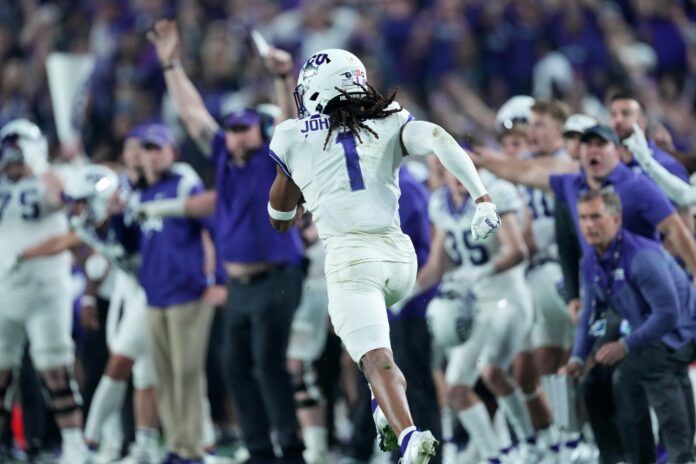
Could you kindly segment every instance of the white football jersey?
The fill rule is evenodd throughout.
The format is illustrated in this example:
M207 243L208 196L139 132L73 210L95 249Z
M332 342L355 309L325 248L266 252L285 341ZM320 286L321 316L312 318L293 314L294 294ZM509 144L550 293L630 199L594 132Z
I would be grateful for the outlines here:
M453 265L449 273L464 268L474 268L489 263L501 252L502 246L497 234L482 241L474 241L471 232L471 223L477 207L469 196L458 209L453 200L450 189L446 186L439 189L432 194L429 203L429 215L433 225L446 235L445 250ZM469 289L478 299L502 299L502 293L509 289L514 289L524 282L523 266L520 264L506 271L485 278L476 282L473 288ZM520 197L517 190L513 184L495 177L487 171L480 171L480 175L500 215L507 213L517 213L521 207ZM446 275L444 281L448 280Z
M519 188L524 191L528 206L533 220L531 224L536 250L532 260L547 259L558 260L558 248L555 233L555 221L554 214L555 202L553 194L547 191L530 187L521 187ZM565 149L560 149L551 156L563 159L570 159ZM530 159L534 158L531 154L524 157Z
M401 231L398 210L399 195L398 172L403 156L400 138L401 127L413 117L404 109L383 119L364 121L379 137L373 135L364 129L359 132L362 143L351 132L334 130L324 150L324 145L329 127L329 117L317 114L307 118L287 120L276 127L270 146L270 154L303 193L307 210L311 212L319 234L327 249L327 268L331 268L333 264L350 259L355 262L385 259L409 262L412 257L413 249L409 239ZM374 243L375 236L381 236L391 242L384 248L396 250L396 256L369 257L368 247ZM366 243L365 253L361 253L361 243ZM399 108L394 102L390 108Z
M5 269L13 257L23 250L40 243L51 237L68 232L68 222L65 212L61 209L57 210L48 204L45 183L38 177L27 177L13 183L4 176L0 176L0 269ZM21 268L10 277L0 276L1 280L17 280L17 283L27 277L26 273L43 273L58 276L62 273L68 277L71 262L68 251L52 256L30 260L22 264Z

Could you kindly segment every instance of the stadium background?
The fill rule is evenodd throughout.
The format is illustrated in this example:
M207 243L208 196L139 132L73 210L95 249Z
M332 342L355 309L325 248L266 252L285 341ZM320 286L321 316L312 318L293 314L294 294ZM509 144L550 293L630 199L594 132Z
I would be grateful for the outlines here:
M379 89L399 87L398 101L418 118L437 122L463 140L470 135L494 145L496 109L512 95L527 94L542 98L560 98L575 112L584 112L606 122L605 99L620 87L637 91L652 118L654 140L695 160L694 112L696 99L696 1L624 0L616 2L595 0L382 0L372 1L292 0L168 1L162 0L52 1L48 2L0 0L0 126L21 116L36 122L48 135L52 158L65 161L84 156L100 161L117 159L124 136L136 125L152 121L167 121L182 141L180 156L211 179L209 168L177 122L171 103L167 100L161 68L145 34L157 17L177 18L183 39L183 64L216 119L228 110L267 100L273 83L248 39L248 26L256 26L271 43L292 53L297 67L316 49L332 47L349 49L362 58L368 69L370 82ZM81 145L69 147L58 142L45 66L47 56L52 52L91 53L97 60L87 93Z
M144 34L158 16L178 19L184 43L183 64L216 118L225 110L264 100L270 93L272 82L247 37L248 26L256 26L274 45L292 52L298 67L312 50L330 47L351 49L366 63L372 84L381 89L399 86L399 101L415 115L441 124L459 136L470 132L482 140L493 135L495 110L510 96L518 94L562 98L571 108L606 120L602 102L615 88L628 87L639 92L650 115L667 128L679 152L692 153L696 148L694 110L696 94L696 2L673 0L496 0L348 0L201 0L0 1L0 125L20 116L33 120L51 136L51 154L65 159L82 152L95 159L115 158L124 135L135 125L157 119L175 123L175 116L164 96L164 82L158 61ZM45 68L46 57L53 51L93 54L97 60L90 84L85 121L82 128L83 149L58 145ZM189 142L182 149L182 158L195 161L197 153ZM661 132L656 138L661 141L667 136Z

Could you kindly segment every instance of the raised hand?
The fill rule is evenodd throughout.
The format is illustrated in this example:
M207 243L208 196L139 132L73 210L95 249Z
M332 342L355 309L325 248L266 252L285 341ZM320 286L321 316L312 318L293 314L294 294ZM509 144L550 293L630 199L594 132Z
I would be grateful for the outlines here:
M156 21L151 30L147 32L147 37L154 46L156 50L160 63L165 66L169 65L174 61L179 59L180 55L180 40L178 27L175 21L167 19L161 19Z
M283 49L272 48L271 49L268 55L265 59L265 65L269 72L278 77L285 77L293 72L293 60L291 55Z

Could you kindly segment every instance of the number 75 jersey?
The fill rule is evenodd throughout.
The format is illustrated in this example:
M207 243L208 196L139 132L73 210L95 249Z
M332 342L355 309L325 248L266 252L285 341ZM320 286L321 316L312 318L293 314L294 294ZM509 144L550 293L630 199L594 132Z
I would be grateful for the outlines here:
M335 130L324 147L329 127L329 118L325 115L314 115L308 118L287 120L276 127L270 146L270 155L302 191L308 211L312 212L321 239L349 234L378 234L401 233L398 211L398 201L400 194L398 183L398 170L403 156L400 139L401 128L412 116L404 109L383 119L367 120L362 122L378 134L378 138L363 128L359 133L362 144L352 132ZM399 108L398 104L394 103L389 108Z
M498 233L482 241L474 241L471 232L471 223L477 208L472 198L468 197L460 208L455 205L450 188L446 186L439 189L432 194L429 201L429 217L434 226L445 234L445 251L452 263L452 271L464 268L473 268L486 265L494 260L503 250ZM518 214L522 204L518 191L513 184L495 177L487 171L480 171L479 173L500 215L507 213L515 213L510 215L519 221ZM524 283L523 267L519 265L511 269L477 281L471 289L479 299L501 299L502 293ZM502 221L510 220L507 216Z
M56 211L55 207L51 207L47 204L45 184L42 179L34 177L27 177L13 183L0 174L0 270L18 253L51 237L68 232L68 224L66 214L61 210ZM56 274L60 273L61 269L65 270L66 276L69 269L69 253L65 252L54 256L29 261L23 265L21 269L32 270L44 269Z

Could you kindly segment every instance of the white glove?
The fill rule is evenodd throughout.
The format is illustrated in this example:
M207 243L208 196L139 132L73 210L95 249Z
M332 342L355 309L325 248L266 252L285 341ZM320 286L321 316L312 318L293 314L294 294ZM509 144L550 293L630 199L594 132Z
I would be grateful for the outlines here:
M483 240L494 234L496 230L500 227L501 223L495 204L488 202L477 203L475 215L472 221L471 230L473 238L476 241Z
M638 125L634 123L632 135L623 141L624 146L626 147L639 162L645 162L652 158L652 153L642 130Z

